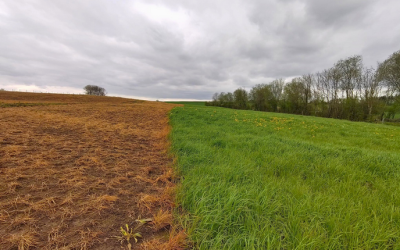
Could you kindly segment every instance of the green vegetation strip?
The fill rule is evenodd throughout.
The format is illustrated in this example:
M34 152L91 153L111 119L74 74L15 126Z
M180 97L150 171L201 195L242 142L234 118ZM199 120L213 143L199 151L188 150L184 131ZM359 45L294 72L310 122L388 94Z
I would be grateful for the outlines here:
M201 101L194 102L184 101L179 101L175 102L168 102L166 103L178 104L189 105L194 106L192 105L201 106L205 106L205 103L207 102Z
M177 168L182 178L177 200L181 207L181 220L196 248L203 249L400 249L400 128L397 127L322 118L197 106L188 104L174 109L170 115L172 127L171 137L173 151L177 157Z

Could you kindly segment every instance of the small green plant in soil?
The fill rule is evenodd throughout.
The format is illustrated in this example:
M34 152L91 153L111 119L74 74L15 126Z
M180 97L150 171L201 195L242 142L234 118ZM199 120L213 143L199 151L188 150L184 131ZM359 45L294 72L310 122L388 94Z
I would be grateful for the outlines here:
M138 224L135 228L129 228L128 224L125 225L125 228L123 227L120 228L120 231L121 235L119 236L113 236L116 238L120 241L121 245L125 242L127 243L127 246L129 250L132 248L132 245L130 241L133 238L136 244L138 242L138 238L142 238L142 234L139 232L138 231L142 226L148 222L152 221L152 219L138 219L135 221L139 223Z

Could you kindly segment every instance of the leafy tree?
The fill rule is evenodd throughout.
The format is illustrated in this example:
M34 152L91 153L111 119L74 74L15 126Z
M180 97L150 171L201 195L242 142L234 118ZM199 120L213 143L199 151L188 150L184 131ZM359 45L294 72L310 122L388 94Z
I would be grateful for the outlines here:
M84 87L85 93L85 94L90 95L101 96L105 96L107 93L105 89L101 87L94 85L88 85Z
M279 103L282 99L283 92L284 86L285 84L283 79L276 79L269 84L272 96L269 101L270 106L272 107L272 111L277 112L275 111L279 111Z
M400 93L400 51L398 51L394 53L387 59L382 63L378 64L378 68L377 73L378 80L383 82L390 88L394 91L398 93Z
M307 100L306 95L305 97L306 90L305 92L306 87L304 83L302 78L294 78L293 80L284 87L285 105L286 111L290 113L303 114L304 114L305 106L305 100Z
M221 92L220 94L216 93L213 96L213 98L212 105L217 106L232 108L233 106L234 98L232 93L228 92L229 93Z
M268 109L270 109L268 101L272 98L271 86L266 84L258 84L252 88L249 95L252 102L253 102L254 108L255 110L260 111L273 111Z
M387 118L392 119L394 119L396 114L400 112L400 96L396 96L394 101L392 105L387 108Z
M238 88L240 89L235 90L233 94L235 106L235 108L240 109L246 109L247 107L248 98L248 94L246 90L242 88Z

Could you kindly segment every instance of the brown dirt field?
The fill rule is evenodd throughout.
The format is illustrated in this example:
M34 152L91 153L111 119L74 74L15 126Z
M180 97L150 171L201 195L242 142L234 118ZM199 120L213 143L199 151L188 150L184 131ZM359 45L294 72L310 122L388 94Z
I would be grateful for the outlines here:
M128 243L119 229L127 224L133 229L132 233L142 233L136 244L134 238L129 239L133 249L183 249L185 238L184 233L173 226L172 212L174 196L175 178L172 169L172 159L168 155L168 112L177 105L120 98L71 95L37 94L0 91L0 147L0 249L128 249ZM143 225L137 219L152 219ZM36 104L24 107L24 103Z

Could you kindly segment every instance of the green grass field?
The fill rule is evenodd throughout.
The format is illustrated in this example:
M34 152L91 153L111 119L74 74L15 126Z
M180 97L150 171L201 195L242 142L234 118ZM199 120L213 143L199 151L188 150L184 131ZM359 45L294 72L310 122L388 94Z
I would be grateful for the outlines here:
M205 102L204 101L192 102L185 101L182 101L178 102L168 102L166 103L180 104L194 106L192 105L199 106L205 106Z
M187 104L183 107L176 108L170 113L172 149L177 158L176 168L181 176L181 184L176 201L180 204L180 219L195 247L201 249L400 249L400 127L284 114L236 110Z

